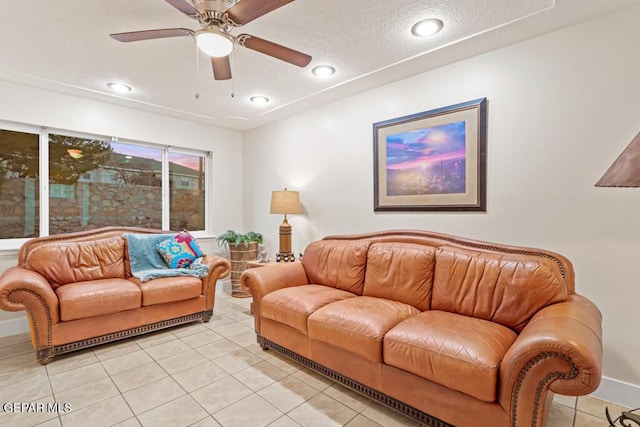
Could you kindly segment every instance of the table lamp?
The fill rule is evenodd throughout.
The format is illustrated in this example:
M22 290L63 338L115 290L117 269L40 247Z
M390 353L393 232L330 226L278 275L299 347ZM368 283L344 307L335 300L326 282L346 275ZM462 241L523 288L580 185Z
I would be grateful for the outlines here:
M294 257L291 248L291 239L292 229L287 220L287 214L292 214L301 213L301 207L298 191L288 191L285 187L284 191L272 191L271 205L270 210L270 214L284 214L284 220L279 229L279 251L276 256L276 261L293 261Z

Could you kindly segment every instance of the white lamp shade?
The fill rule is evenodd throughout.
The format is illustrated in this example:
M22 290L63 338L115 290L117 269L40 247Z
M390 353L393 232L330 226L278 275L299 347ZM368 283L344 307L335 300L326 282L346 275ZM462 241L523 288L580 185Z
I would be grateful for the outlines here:
M230 37L222 34L215 30L206 29L197 32L195 36L197 46L204 53L211 57L225 57L232 53L234 49L234 43Z

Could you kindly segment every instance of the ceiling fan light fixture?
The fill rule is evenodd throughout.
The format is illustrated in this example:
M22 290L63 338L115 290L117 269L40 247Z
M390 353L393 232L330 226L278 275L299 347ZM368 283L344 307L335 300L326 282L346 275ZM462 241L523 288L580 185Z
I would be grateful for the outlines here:
M199 49L207 55L211 57L225 57L232 53L235 47L233 39L228 35L223 33L216 28L209 27L196 32L195 37L196 43Z
M413 25L411 32L414 35L418 37L427 37L435 34L442 30L444 24L442 20L435 18L429 18L420 21Z
M110 82L105 85L108 87L113 91L117 93L123 94L132 91L131 87L122 83L112 82Z
M264 105L271 101L265 96L252 96L249 98L250 102L251 102L257 105Z
M314 76L321 78L327 78L333 75L336 71L334 67L327 65L319 65L315 67L311 70L311 71Z
M82 150L78 149L68 149L67 152L71 158L75 159L79 159L83 157Z

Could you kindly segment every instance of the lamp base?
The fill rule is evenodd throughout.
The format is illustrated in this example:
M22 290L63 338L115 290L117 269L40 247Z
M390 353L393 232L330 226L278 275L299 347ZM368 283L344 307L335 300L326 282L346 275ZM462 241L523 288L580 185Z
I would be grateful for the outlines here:
M295 261L295 255L291 252L277 252L276 255L276 262L291 262Z
M279 228L279 250L276 254L276 262L286 262L295 261L295 257L291 250L291 225L287 222L286 213L283 222Z

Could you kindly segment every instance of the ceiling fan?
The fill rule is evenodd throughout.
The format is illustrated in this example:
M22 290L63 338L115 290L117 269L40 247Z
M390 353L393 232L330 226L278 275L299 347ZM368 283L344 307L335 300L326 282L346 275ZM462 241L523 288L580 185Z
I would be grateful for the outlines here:
M231 35L231 31L295 0L192 0L164 0L168 3L189 17L198 21L203 28L196 31L186 28L173 28L148 30L109 34L114 39L121 42L128 42L173 37L189 36L194 38L200 50L210 56L215 80L225 80L231 78L231 70L229 56L237 45L265 54L303 68L311 62L311 56L295 50L249 34Z

